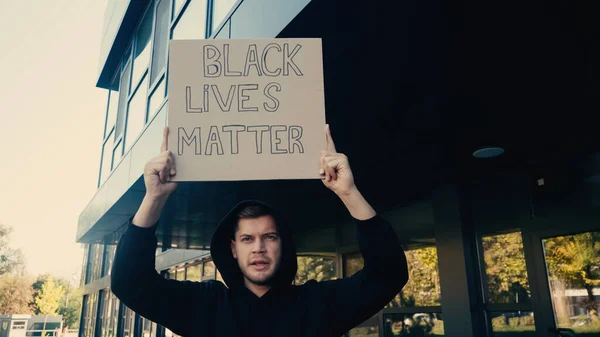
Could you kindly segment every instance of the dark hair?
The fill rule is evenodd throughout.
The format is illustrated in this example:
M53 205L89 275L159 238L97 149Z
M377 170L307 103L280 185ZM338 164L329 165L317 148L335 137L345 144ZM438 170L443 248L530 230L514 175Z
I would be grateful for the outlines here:
M239 219L252 219L257 218L268 215L274 216L273 215L272 211L266 207L262 205L249 205L242 208L236 215L237 220L233 228L232 237L235 241L235 234L238 230Z

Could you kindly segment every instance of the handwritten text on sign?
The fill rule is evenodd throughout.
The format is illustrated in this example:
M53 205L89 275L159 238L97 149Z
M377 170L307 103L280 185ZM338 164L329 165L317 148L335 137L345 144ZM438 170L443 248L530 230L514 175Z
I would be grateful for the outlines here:
M257 40L194 40L172 41L170 51L169 104L168 124L171 131L169 138L170 149L176 156L178 171L176 180L233 180L318 178L318 152L324 148L324 106L321 45L320 39L261 39Z

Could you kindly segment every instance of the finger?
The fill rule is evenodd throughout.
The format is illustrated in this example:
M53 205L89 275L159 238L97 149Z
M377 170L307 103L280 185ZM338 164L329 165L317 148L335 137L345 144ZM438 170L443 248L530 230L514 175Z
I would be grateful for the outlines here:
M326 124L326 128L327 146L327 150L335 153L336 152L336 148L333 140L331 134L329 124Z
M329 164L328 162L327 168L328 169L326 169L330 178L331 179L327 181L333 181L337 180L336 165L334 164Z
M173 176L176 174L175 159L173 153L169 151L168 156L169 154L170 170L170 175Z
M326 168L326 159L324 151L322 151L321 156L320 162L321 166L321 171L323 172L325 181L329 181L329 177L328 172Z
M167 126L165 126L163 130L163 137L161 146L160 151L161 153L168 150L168 138L169 130Z

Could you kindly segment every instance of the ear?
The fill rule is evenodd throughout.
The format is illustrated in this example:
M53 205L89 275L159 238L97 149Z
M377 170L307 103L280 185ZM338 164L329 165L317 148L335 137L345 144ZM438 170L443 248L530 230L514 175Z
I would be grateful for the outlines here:
M232 254L234 259L237 259L237 255L236 250L235 241L233 240L231 240L231 246Z

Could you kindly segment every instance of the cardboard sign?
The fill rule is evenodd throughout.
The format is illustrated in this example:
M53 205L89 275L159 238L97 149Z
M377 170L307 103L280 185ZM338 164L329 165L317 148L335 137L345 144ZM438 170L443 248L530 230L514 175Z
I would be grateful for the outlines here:
M320 151L326 148L324 98L321 39L245 39L241 40L174 40L170 42L169 75L169 104L167 124L169 128L169 148L175 156L177 170L176 181L208 181L318 178Z

